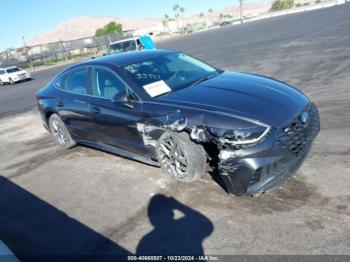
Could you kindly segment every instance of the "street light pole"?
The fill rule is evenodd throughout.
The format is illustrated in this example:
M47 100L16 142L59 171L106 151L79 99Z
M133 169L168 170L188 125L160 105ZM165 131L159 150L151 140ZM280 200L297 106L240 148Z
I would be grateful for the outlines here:
M239 0L240 8L240 20L242 24L243 22L243 0Z
M23 46L25 50L26 46L25 36L22 36Z

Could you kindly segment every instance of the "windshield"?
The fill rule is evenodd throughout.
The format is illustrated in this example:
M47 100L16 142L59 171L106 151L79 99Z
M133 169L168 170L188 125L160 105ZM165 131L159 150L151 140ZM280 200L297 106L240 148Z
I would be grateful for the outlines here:
M14 67L12 68L6 69L7 73L12 73L20 71L20 69L16 67Z
M221 71L187 55L180 53L159 56L136 63L125 66L123 67L129 77L147 92L152 97L164 94L170 92L175 92L181 89L186 88L200 81L205 81L207 78L215 76L221 73Z
M136 45L135 40L131 40L123 42L112 44L111 44L109 48L112 53L116 53L130 51L135 51L136 49Z

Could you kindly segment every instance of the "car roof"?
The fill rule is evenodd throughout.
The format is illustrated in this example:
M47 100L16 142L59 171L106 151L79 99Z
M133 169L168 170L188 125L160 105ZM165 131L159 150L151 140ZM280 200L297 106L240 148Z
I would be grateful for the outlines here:
M3 68L0 69L5 69L5 70L14 68L18 68L18 66L12 66Z
M128 38L116 41L114 42L112 42L108 45L117 44L115 43L120 43L124 42L138 39L140 37L131 37L133 38Z
M82 64L89 65L97 65L108 64L115 65L120 67L126 65L139 62L147 59L159 56L168 54L177 53L177 51L171 50L159 49L156 49L152 50L132 51L109 55L105 56L88 60L88 61L82 63Z

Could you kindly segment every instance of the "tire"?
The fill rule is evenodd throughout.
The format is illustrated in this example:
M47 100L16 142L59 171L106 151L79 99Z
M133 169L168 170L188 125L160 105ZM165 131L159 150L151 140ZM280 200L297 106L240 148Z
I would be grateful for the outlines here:
M15 83L10 77L9 80L10 85L14 85Z
M0 81L0 86L2 87L4 84L1 79Z
M77 144L76 143L72 138L68 130L63 122L57 114L52 114L49 119L49 126L50 132L52 136L55 140L58 145L63 149L69 149L75 146Z
M199 179L204 175L206 167L206 153L203 146L195 143L189 138L188 134L183 132L181 133L170 132L166 131L159 139L156 146L158 161L165 176L183 182L192 182Z

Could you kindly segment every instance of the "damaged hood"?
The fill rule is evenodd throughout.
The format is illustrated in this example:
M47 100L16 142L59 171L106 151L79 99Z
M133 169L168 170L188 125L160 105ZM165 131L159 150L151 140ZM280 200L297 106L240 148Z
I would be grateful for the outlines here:
M156 98L156 102L162 102L179 106L191 107L197 110L203 109L212 111L228 113L236 116L240 116L264 123L274 127L279 127L297 114L305 107L308 102L308 98L299 91L282 82L265 77L249 74L241 73L225 72L217 76L199 84Z

